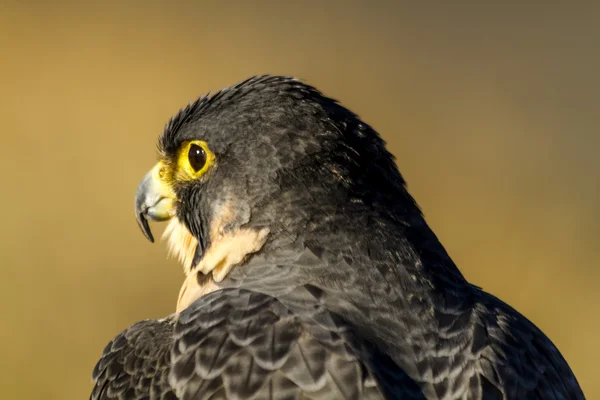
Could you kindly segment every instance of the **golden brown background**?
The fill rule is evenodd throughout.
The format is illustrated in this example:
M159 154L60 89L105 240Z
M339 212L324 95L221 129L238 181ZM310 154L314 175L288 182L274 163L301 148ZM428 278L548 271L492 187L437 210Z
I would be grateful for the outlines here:
M133 216L133 198L138 182L155 161L155 140L170 115L200 94L261 73L298 75L358 113L386 137L412 190L437 234L469 279L512 304L547 332L571 364L589 399L600 398L599 360L600 250L600 157L600 25L600 3L500 2L422 2L419 7L400 2L222 2L77 3L0 3L0 152L2 227L0 232L1 298L0 380L3 399L85 399L91 388L90 373L105 344L120 330L141 319L164 316L173 311L183 272L174 260L165 260L165 246L149 244L138 230Z

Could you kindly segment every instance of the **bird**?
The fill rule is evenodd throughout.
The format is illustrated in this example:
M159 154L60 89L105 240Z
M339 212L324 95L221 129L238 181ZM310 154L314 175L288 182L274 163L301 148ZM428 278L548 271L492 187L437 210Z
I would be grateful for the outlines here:
M540 329L509 305L467 281L426 222L381 134L340 103L297 77L260 74L189 103L168 121L158 140L158 161L142 179L135 196L135 218L147 240L155 241L148 221L168 221L163 236L171 253L181 261L185 275L174 312L163 319L139 321L123 331L107 344L93 371L92 400L139 399L585 399L575 375L555 345Z

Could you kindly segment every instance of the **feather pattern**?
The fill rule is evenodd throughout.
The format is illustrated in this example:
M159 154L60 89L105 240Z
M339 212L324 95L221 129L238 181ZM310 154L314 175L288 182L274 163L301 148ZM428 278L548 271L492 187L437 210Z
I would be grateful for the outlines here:
M125 399L416 399L473 400L552 399L581 400L585 398L567 362L547 336L517 311L470 283L462 275L424 219L378 133L337 102L320 94L316 89L291 78L263 76L253 78L192 103L170 120L159 140L160 156L170 158L183 140L203 139L219 158L209 180L173 188L178 195L177 223L167 232L172 250L187 264L199 254L193 245L214 239L206 236L214 216L214 205L234 199L227 228L270 229L264 246L232 269L216 290L196 300L180 313L163 320L139 322L118 335L105 349L94 371L92 400Z

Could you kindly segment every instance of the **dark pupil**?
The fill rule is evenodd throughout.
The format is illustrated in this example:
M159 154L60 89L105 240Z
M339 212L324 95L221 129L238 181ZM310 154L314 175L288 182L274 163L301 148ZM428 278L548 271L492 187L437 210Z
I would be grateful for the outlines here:
M189 150L188 156L191 167L197 172L202 169L206 162L206 154L203 148L197 145L192 144Z

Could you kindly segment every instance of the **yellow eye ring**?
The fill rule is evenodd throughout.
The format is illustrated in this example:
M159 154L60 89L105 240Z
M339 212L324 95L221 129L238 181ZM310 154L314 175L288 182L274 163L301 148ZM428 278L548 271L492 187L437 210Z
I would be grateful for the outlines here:
M198 140L183 142L179 150L177 161L177 179L183 181L195 180L204 175L215 162L215 156L209 148L206 142Z

